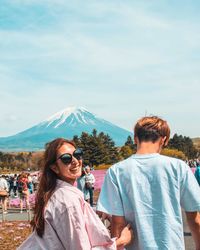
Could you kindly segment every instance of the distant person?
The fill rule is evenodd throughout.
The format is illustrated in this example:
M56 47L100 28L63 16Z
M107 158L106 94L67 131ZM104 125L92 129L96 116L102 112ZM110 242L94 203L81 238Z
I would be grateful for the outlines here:
M200 165L199 160L196 164L195 176L197 181L200 187Z
M184 242L182 212L182 207L185 210L188 223L196 245L196 249L200 250L200 216L198 211L200 211L200 189L191 170L186 163L178 159L160 155L162 148L167 145L170 135L170 129L167 122L155 116L142 117L136 124L134 130L134 138L137 145L137 153L128 158L114 165L107 171L98 202L97 210L112 215L112 236L118 237L127 220L132 226L135 234L135 238L132 244L125 249L132 250L165 250L181 250L185 249Z
M34 174L36 175L33 175L32 179L33 185L33 191L36 191L38 186L39 180L38 179L38 175Z
M128 244L131 240L132 232L128 226L123 229L119 239L111 239L107 230L99 218L95 213L88 203L84 200L82 192L75 187L74 184L77 178L80 177L82 168L82 150L76 147L72 141L69 141L62 138L58 138L46 145L46 149L44 155L43 168L38 189L36 196L35 211L34 217L32 223L34 231L22 245L17 249L22 250L38 250L42 249L49 250L107 250L116 249L116 245L121 246Z
M80 177L78 178L77 179L77 188L83 192L84 196L84 200L88 202L90 201L90 195L89 191L86 187L85 177L86 175L84 168L82 168L82 173Z
M17 174L15 174L13 178L13 186L14 196L17 197L17 185L18 183L17 178Z
M27 182L27 184L30 195L31 194L33 193L33 183L32 178L29 172L27 175L28 184Z
M13 192L14 195L14 177L13 176L9 176L7 181L9 185L9 192L8 190L9 196L11 196L11 192Z
M9 193L7 192L9 191L8 182L6 180L4 175L0 176L0 200L2 207L2 213L6 214L7 212L7 198Z
M89 192L89 197L90 195L89 199L90 205L93 206L93 202L94 190L95 178L93 174L92 175L90 166L86 166L85 169L85 174L86 172L85 179L85 184L86 188Z
M26 210L29 211L30 209L29 197L28 182L27 174L23 173L19 176L18 181L18 191L20 199L20 213L24 212L23 211L23 207L24 203L24 200L26 205Z

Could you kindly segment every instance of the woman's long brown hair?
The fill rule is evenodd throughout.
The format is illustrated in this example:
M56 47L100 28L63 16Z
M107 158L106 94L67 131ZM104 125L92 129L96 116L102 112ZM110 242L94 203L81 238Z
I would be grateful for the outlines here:
M57 176L53 170L52 171L51 166L56 163L58 149L64 144L70 144L74 146L75 148L75 145L73 141L67 140L62 138L58 138L46 144L45 149L42 165L42 172L38 188L36 195L35 201L34 216L32 222L31 220L31 224L33 228L37 232L38 236L42 237L44 233L45 222L44 219L44 211L48 201L54 192L56 185Z

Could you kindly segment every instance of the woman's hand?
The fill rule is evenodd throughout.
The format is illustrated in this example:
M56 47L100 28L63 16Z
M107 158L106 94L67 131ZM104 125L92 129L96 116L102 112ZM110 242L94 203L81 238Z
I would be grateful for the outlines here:
M125 246L131 243L134 237L132 228L131 227L129 223L122 231L120 236L119 239L118 237L116 241L117 249L121 249L121 247Z

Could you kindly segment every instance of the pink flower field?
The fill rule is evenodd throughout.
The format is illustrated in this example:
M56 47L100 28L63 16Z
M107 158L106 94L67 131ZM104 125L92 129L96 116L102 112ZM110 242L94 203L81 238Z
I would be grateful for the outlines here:
M17 221L19 222L14 221L16 222L8 222L0 223L0 249L5 250L13 250L17 248L28 236L31 232L31 228L29 222L23 222Z
M103 183L105 175L107 170L96 170L92 171L92 173L95 177L96 180L95 185L95 189L101 189L101 187Z

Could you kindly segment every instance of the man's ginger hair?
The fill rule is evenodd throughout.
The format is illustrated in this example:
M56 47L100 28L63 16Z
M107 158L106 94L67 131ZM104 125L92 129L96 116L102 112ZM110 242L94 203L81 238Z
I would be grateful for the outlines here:
M164 144L164 146L166 146L170 137L170 130L169 126L166 121L156 116L147 116L138 120L134 128L134 135L135 139L137 137L140 143L143 142L150 142L150 141L154 143L155 142L160 138L162 138L166 137Z

